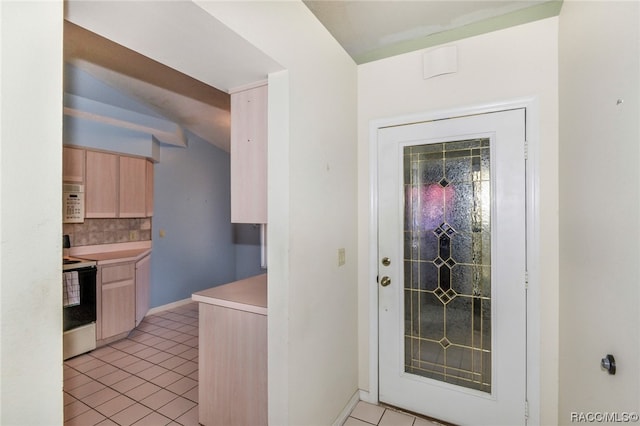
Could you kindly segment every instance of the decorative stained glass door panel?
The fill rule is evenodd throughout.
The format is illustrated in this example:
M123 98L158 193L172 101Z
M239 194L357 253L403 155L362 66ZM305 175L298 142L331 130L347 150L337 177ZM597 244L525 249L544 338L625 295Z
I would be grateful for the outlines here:
M403 256L404 268L405 372L491 393L491 316L490 141L489 137L467 140L403 146L404 226L404 243Z
M526 372L525 211L524 110L509 111L380 129L378 137L379 151L379 253L381 261L379 267L380 401L458 424L524 424L525 377Z

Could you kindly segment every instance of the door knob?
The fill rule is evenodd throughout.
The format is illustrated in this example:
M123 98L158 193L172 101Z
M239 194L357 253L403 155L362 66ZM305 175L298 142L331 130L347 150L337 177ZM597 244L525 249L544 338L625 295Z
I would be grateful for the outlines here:
M380 284L384 287L388 286L391 282L391 279L387 276L383 276L380 282Z
M605 358L602 358L601 363L602 368L603 368L608 371L609 374L614 375L616 372L616 368L615 359L612 355L608 354Z
M384 257L381 262L383 266L389 266L391 262L389 258L388 257Z

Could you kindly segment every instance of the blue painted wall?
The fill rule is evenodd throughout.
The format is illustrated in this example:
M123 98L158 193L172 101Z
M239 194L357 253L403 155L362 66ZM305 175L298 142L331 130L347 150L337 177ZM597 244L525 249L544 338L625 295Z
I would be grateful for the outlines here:
M234 280L236 256L230 219L230 177L229 154L190 134L188 149L166 146L161 147L159 163L155 164L154 177L154 193L153 244L151 282L151 308L190 297L194 292ZM160 238L161 230L166 234Z

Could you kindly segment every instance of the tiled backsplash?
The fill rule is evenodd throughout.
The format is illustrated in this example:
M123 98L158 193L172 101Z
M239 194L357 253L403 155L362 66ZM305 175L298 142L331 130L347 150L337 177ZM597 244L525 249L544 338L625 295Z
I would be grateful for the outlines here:
M69 224L63 224L63 234L69 234L72 247L80 246L119 243L138 241L146 241L151 240L151 231L152 225L151 218L121 218L117 219L85 219L85 223Z

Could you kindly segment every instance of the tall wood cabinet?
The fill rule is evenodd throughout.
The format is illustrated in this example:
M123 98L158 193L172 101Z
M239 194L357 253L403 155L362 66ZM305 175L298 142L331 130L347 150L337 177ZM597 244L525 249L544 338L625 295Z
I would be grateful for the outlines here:
M259 86L231 93L231 149L230 153L231 165L231 222L236 223L267 223L267 104L268 86L264 84Z

